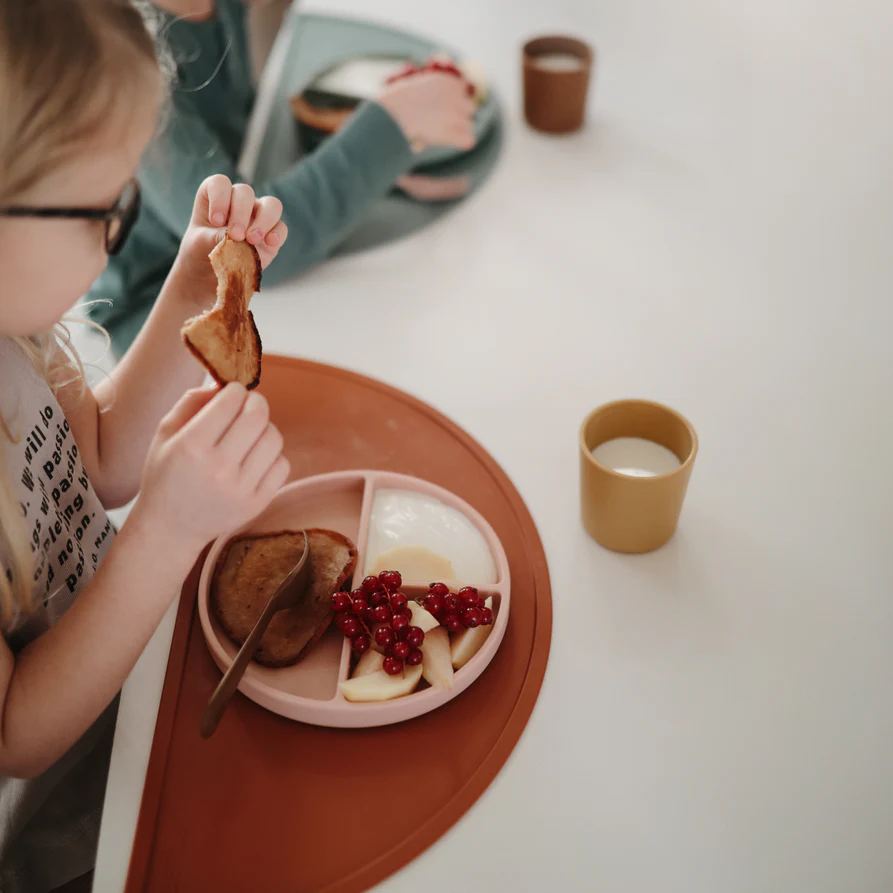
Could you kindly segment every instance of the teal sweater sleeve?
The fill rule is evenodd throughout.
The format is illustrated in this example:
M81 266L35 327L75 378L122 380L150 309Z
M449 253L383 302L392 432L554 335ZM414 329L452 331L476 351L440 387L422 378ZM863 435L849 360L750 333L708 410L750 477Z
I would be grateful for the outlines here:
M144 197L142 212L127 243L90 290L88 313L110 333L115 353L122 354L142 327L171 267L190 219L195 195L204 178L221 172L237 182L236 162L255 100L251 79L245 25L245 6L241 0L215 0L215 17L198 23L170 16L165 19L164 38L177 70L167 119L141 164L139 177ZM275 178L251 184L258 195L272 194L282 201L290 238L263 276L266 284L275 284L326 258L412 165L412 152L398 125L380 105L367 103L354 114L348 124L315 151Z
M264 275L265 283L276 284L324 258L370 208L392 188L396 180L411 167L412 153L406 138L393 118L378 103L366 103L339 132L324 143L318 150L269 182L251 183L258 195L273 195L283 202L283 219L290 230L286 245ZM190 221L194 197L203 179L214 173L226 174L235 182L239 181L234 159L227 157L222 145L199 116L175 113L145 162L141 183L149 204L169 229L181 238ZM212 147L202 153L199 147Z

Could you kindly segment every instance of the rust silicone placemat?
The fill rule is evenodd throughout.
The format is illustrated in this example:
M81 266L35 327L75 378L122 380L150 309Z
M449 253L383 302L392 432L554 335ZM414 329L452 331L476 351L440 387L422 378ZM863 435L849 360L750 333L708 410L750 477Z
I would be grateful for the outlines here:
M491 457L463 431L427 405L378 382L339 369L282 357L265 356L261 391L269 398L273 420L283 432L294 478L341 469L376 468L420 476L457 493L486 516L504 545L512 573L512 612L505 638L489 669L468 691L438 710L402 724L374 729L344 730L313 727L285 720L236 695L214 736L205 742L199 736L199 716L220 676L205 646L195 609L197 570L186 581L179 608L126 887L127 893L163 893L204 890L281 893L358 893L375 885L419 855L457 821L493 780L516 744L530 716L544 676L551 638L551 594L545 555L533 521L512 483Z

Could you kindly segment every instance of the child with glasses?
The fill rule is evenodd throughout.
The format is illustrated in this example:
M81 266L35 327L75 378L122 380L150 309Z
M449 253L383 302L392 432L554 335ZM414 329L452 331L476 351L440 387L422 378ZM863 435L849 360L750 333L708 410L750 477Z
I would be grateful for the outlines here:
M140 205L133 173L155 129L165 86L144 21L129 0L1 0L0 5L0 337L0 805L0 891L12 893L89 889L114 723L114 699L206 542L263 511L289 474L279 432L270 424L266 400L238 385L200 390L204 372L179 341L183 322L214 304L216 281L207 257L225 227L237 241L250 231L264 267L275 258L286 238L280 203L216 175L198 186L181 245L144 329L113 375L91 390L60 322L126 240ZM129 502L140 494L120 532L114 532L105 510Z
M105 226L105 246L107 255L116 255L123 245L138 217L141 203L141 195L138 181L134 178L126 186L114 204L106 208L40 207L24 205L13 205L0 207L0 216L18 218L61 219L94 221Z
M178 66L170 116L139 170L144 203L132 237L91 291L90 299L106 299L90 305L91 315L109 331L117 354L128 346L145 321L171 265L190 218L189 198L207 175L219 172L236 179L235 168L255 98L246 26L246 5L262 5L266 0L152 0L161 17L166 52ZM271 181L253 185L258 193L272 194L281 199L292 239L266 281L274 285L326 257L365 215L399 180L406 192L429 198L451 198L465 190L463 180L445 183L446 192L438 193L427 178L406 177L413 164L413 150L425 145L447 145L469 150L474 145L473 116L476 107L459 78L432 71L388 86L376 102L367 103L317 151Z

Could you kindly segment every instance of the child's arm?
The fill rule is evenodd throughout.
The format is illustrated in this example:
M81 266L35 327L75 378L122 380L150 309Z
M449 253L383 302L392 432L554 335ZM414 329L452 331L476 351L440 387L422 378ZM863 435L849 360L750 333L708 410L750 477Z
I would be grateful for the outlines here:
M454 145L467 150L474 145L472 118L475 106L461 80L445 73L429 72L399 81L387 88L377 102L367 104L317 150L273 180L253 184L257 193L275 195L284 203L283 217L289 228L289 249L281 255L268 280L271 285L289 278L327 256L379 199L386 195L412 166L413 154L409 144L417 141L427 145ZM201 118L190 109L189 101L175 101L174 114L148 155L141 180L152 207L172 233L183 233L191 213L184 196L190 195L211 169L236 177L235 164ZM214 147L214 152L197 154L196 147Z
M273 197L256 199L253 190L242 184L234 186L225 176L209 177L198 189L189 224L179 255L145 327L110 378L81 395L79 384L73 384L58 394L71 425L88 474L101 501L109 509L126 503L137 494L144 457L161 418L188 388L198 386L203 380L206 372L182 344L180 331L185 320L207 309L215 300L216 281L208 257L226 224L230 236L238 240L246 238L257 248L264 266L275 257L288 232L280 221L281 203Z
M270 424L266 400L236 384L221 390L194 391L184 397L162 423L148 456L143 493L92 580L57 624L14 656L0 636L0 775L29 778L46 770L84 733L120 689L203 546L210 539L243 524L265 508L288 475L288 462L281 456L282 436Z

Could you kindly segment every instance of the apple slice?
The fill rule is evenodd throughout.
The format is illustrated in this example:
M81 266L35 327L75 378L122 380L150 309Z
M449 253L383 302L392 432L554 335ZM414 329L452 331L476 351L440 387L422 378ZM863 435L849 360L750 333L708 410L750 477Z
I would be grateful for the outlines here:
M382 670L384 659L383 654L373 649L371 649L361 656L354 670L351 678L357 678L371 674Z
M377 574L387 569L393 569L399 571L405 581L425 581L454 578L454 568L449 560L425 547L417 546L399 546L377 556L373 562L367 563L366 574Z
M477 62L473 60L464 60L457 66L461 75L470 85L472 97L478 105L482 104L487 98L489 90L487 77L481 65Z
M426 631L425 639L421 647L423 658L422 668L424 678L432 687L443 690L450 690L453 686L453 671L449 635L445 628L438 626L430 631Z
M341 682L339 688L344 697L350 702L375 702L389 700L411 694L416 687L422 676L422 666L404 667L403 673L395 676L390 676L382 670Z
M472 629L464 629L453 637L451 647L451 658L453 667L458 670L465 666L477 653L489 636L493 628L493 624ZM492 598L488 598L485 603L486 607L492 609Z
M412 625L418 627L427 635L429 631L439 627L439 623L433 615L415 601L410 600L408 605L412 614Z

